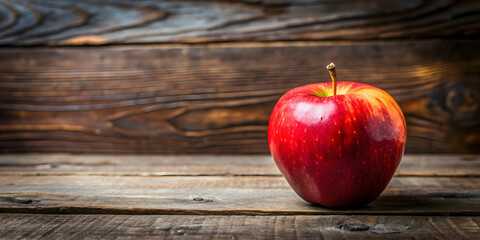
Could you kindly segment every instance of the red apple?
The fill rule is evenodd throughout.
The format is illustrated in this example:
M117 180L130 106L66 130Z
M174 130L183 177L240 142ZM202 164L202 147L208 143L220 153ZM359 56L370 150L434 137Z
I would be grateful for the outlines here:
M273 110L268 126L268 140L271 153L280 171L297 194L306 201L315 204L331 207L368 204L377 198L385 189L396 171L404 152L406 140L406 125L404 116L398 104L389 94L378 88L364 84L352 82L339 82L337 87L335 74L331 72L333 83L321 83L302 86L291 90L281 97Z

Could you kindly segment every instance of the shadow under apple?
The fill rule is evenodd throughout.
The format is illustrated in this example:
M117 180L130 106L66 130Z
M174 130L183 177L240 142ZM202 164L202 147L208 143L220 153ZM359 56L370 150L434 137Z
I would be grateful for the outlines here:
M361 204L348 206L329 208L319 205L313 205L305 202L305 204L318 209L327 209L347 212L351 214L394 214L433 215L442 215L455 212L456 214L463 213L467 213L468 209L472 209L472 207L468 202L466 198L477 198L476 194L462 194L445 196L444 194L431 194L427 195L405 196L394 195L381 196L370 204L364 205Z

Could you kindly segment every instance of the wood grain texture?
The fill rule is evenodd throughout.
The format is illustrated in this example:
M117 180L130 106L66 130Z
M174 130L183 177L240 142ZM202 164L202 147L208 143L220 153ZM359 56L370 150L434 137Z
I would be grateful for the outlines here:
M480 234L480 178L478 174L480 168L478 155L451 156L447 155L406 155L400 171L411 171L409 175L397 175L380 198L368 206L342 209L330 209L309 205L298 197L279 174L273 171L273 160L268 156L194 156L137 156L103 155L29 154L25 155L0 155L0 238L10 239L63 238L88 239L146 238L231 239L371 239L476 239ZM212 172L208 176L201 173L208 169Z
M268 153L266 129L270 113L277 99L291 88L310 83L329 81L324 64L333 60L337 63L339 80L363 82L385 89L398 100L407 118L408 131L407 152L454 153L480 153L480 86L479 82L480 46L479 42L459 41L443 42L427 41L423 42L373 43L324 43L218 44L192 47L173 45L75 48L6 48L0 50L0 151L4 152L149 153Z
M426 177L410 177L394 178L385 192L373 203L365 207L348 209L330 209L309 205L298 197L281 176L239 176L235 177L215 176L142 177L118 176L0 176L0 212L33 213L65 213L74 214L78 213L93 214L109 213L122 214L150 214L237 215L301 215L334 214L410 215L480 215L480 178L448 177L436 178Z
M127 0L99 1L81 0L83 1L33 0L11 1L4 0L0 2L0 14L5 17L0 18L0 45L90 45L128 43L201 42L304 40L430 38L446 37L451 38L478 38L479 34L480 6L477 1L429 0L399 1L318 1L263 0L253 1L141 1Z
M142 239L146 238L191 239L440 239L477 239L480 235L480 217L466 217L450 216L446 217L430 216L330 216L206 216L154 216L150 215L138 216L112 215L42 215L20 214L0 214L0 237L8 239L35 239L42 238L51 239L64 238L87 239Z
M82 155L60 154L5 154L0 156L0 173L4 176L147 176L252 176L281 176L271 156L261 155L177 155L173 156L157 155L128 156L116 155ZM423 177L480 177L480 155L417 155L407 154L403 158L395 176L400 177L418 176Z

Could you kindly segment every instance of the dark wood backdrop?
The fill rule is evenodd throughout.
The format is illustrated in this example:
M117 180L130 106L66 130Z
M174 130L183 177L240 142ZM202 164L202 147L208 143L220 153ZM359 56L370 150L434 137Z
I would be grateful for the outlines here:
M309 1L269 0L223 1L148 1L0 0L0 152L139 153L268 153L266 128L270 113L277 99L289 89L309 83L330 81L324 66L332 61L337 63L339 80L364 82L384 89L397 99L406 115L408 128L407 153L480 153L480 1L419 0L413 1Z

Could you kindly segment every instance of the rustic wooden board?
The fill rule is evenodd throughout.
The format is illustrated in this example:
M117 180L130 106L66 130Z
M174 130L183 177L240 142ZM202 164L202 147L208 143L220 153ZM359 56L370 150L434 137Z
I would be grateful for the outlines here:
M179 156L151 155L134 156L116 155L81 155L59 154L6 154L0 156L0 173L4 176L61 176L65 175L86 176L206 176L281 176L271 157L264 155L184 155ZM403 158L396 173L396 177L415 176L433 177L437 176L480 177L480 155L415 155L407 154Z
M373 203L362 208L330 209L310 205L301 200L274 169L273 161L267 156L129 156L45 154L0 155L0 238L16 239L21 238L140 238L144 237L258 239L284 238L319 239L327 238L358 239L366 238L397 239L409 238L428 239L477 239L480 233L480 176L479 155L452 156L406 155L401 169L411 169L410 173L395 177L383 195ZM247 173L257 167L261 170L256 173ZM165 174L154 174L165 167ZM235 174L229 173L233 168L240 168ZM211 173L202 175L208 168ZM442 176L435 176L436 171L440 172ZM179 176L170 173L180 172Z
M217 44L192 47L173 45L66 48L0 48L0 152L157 153L268 153L266 128L270 114L277 99L289 89L309 83L330 81L324 65L331 61L337 62L339 80L364 82L385 89L398 100L407 118L408 131L407 152L454 153L480 153L480 85L479 81L480 43L468 41L415 41L417 42L363 43L267 43Z
M20 214L0 214L0 237L8 239L35 239L39 238L52 239L62 238L89 239L142 239L146 238L191 239L370 239L374 238L383 239L475 239L480 236L480 217L466 217L450 216L446 217L432 216L334 216L330 215L322 216L189 216L185 215L171 216L162 215L158 216L147 215L139 216L113 215L42 215Z
M150 1L116 0L105 2L81 0L56 1L48 0L35 0L15 1L1 0L0 5L0 44L7 45L66 45L134 43L247 41L353 39L379 39L461 37L477 38L479 36L480 6L476 0L463 1L428 0L403 1L294 1L290 0L236 1Z
M351 209L328 209L307 204L297 196L282 177L264 176L247 176L227 177L223 176L169 177L67 176L0 176L0 212L52 213L102 213L135 214L238 214L256 215L269 214L385 214L441 215L445 214L456 215L480 215L480 178L462 177L449 178L413 177L394 178L388 188L377 201L367 207Z

